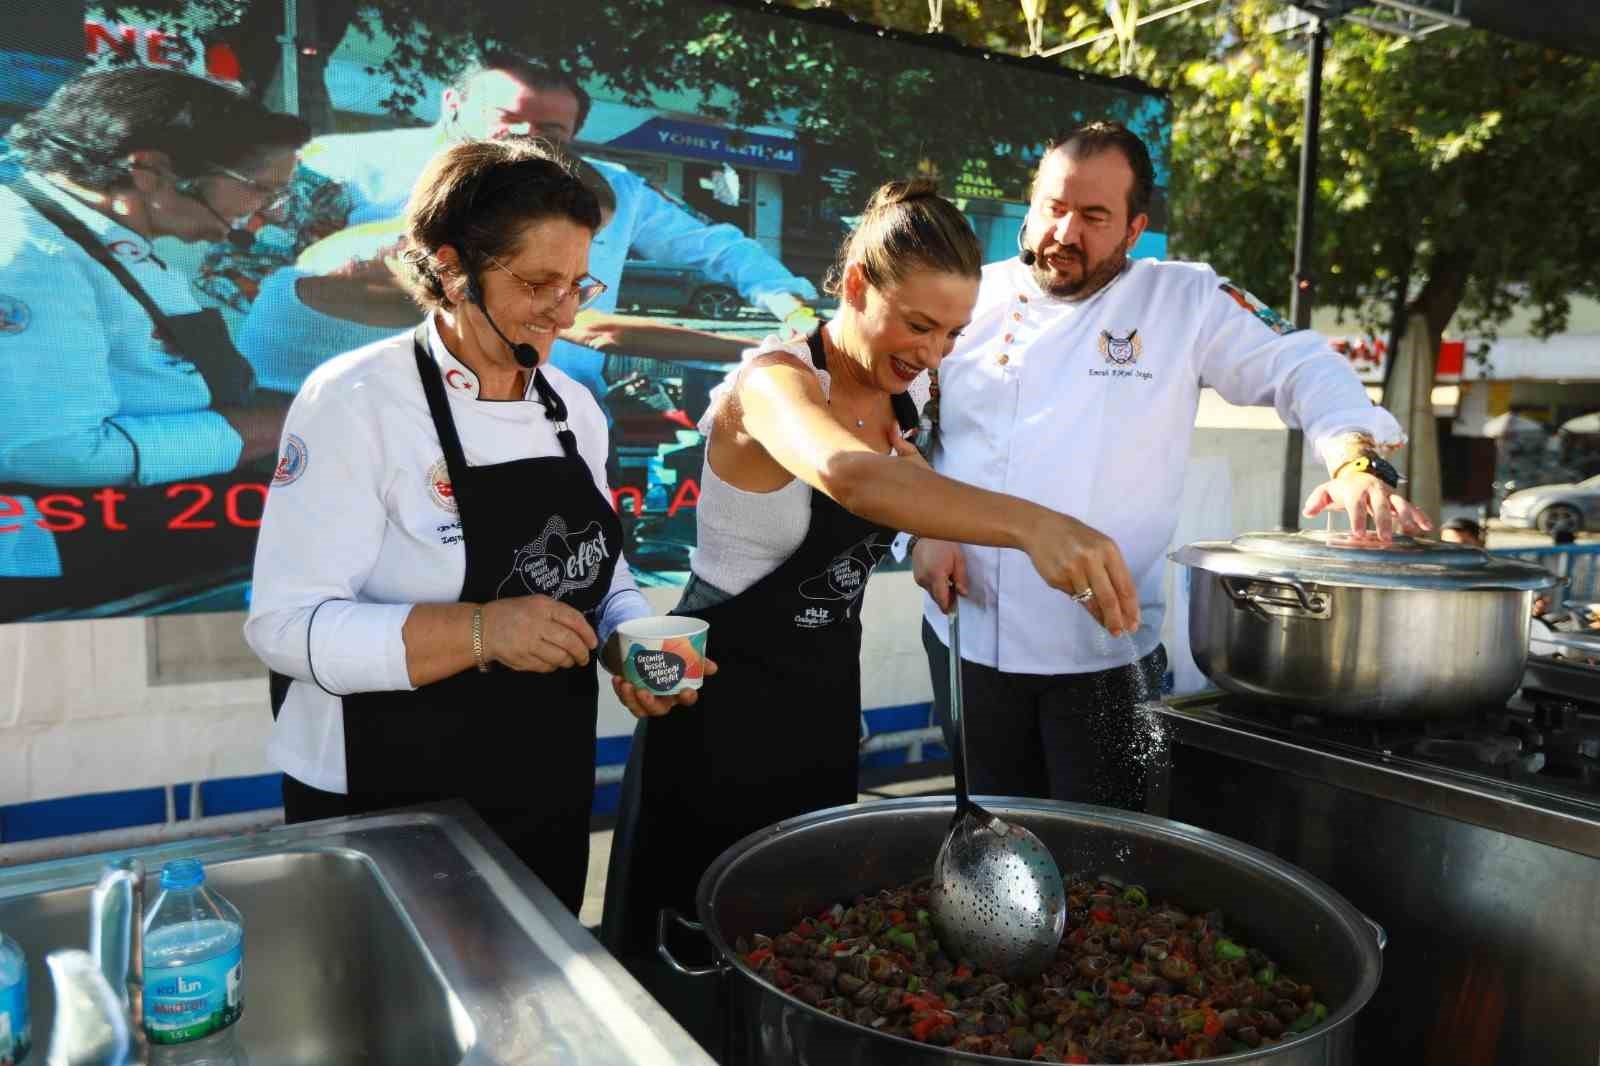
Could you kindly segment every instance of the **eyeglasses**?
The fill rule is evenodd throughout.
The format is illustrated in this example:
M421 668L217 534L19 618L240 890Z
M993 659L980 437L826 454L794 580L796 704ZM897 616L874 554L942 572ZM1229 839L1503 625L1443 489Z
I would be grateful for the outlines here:
M582 309L590 305L608 289L606 284L590 275L585 275L570 285L555 283L535 283L524 279L493 257L489 257L489 261L514 279L525 289L536 310L545 311L554 309L567 299L576 299L576 309Z
M263 214L280 208L290 199L291 191L288 185L272 185L252 179L225 167L217 166L210 166L207 173L227 178L244 186L264 199L263 206L257 210Z
M263 199L263 203L255 212L261 214L270 213L284 206L290 198L291 192L287 185L271 185L252 179L227 168L219 166L209 166L201 178L174 179L174 185L181 194L193 198L204 198L198 183L206 176L225 178L240 184Z

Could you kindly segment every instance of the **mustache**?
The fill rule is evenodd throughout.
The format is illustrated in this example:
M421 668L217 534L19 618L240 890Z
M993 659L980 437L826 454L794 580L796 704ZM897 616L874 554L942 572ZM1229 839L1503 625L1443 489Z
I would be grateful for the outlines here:
M1058 245L1046 245L1041 254L1046 257L1055 256L1053 257L1073 258L1083 263L1086 257L1080 248Z

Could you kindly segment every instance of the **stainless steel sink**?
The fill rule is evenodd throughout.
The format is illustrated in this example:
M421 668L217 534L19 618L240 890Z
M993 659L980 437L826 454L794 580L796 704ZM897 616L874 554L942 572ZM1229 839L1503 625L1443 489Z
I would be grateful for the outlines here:
M711 1064L711 1060L463 805L448 804L407 812L281 828L239 837L197 841L0 870L0 927L22 943L29 957L37 1056L41 1062L55 1007L43 959L53 949L86 945L90 891L105 861L135 854L154 872L170 857L193 856L206 864L208 881L238 907L245 919L245 1011L238 1026L252 1066L364 1063L428 1066L463 1063Z

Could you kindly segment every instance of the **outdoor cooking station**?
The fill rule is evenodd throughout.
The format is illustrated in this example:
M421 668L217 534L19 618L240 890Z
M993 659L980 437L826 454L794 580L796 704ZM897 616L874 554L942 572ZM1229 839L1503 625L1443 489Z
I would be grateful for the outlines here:
M1389 932L1383 982L1356 1024L1358 1062L1595 1064L1600 1050L1600 916L1600 668L1539 654L1529 658L1522 685L1503 705L1473 709L1453 718L1363 720L1311 713L1267 700L1212 693L1178 700L1163 710L1171 741L1170 778L1157 785L1156 813L1253 844L1323 879Z

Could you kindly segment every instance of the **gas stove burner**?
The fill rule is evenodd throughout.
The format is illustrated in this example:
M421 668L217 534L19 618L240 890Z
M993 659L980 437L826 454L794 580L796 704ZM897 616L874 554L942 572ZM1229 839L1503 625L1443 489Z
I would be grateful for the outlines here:
M1223 697L1217 708L1233 723L1272 731L1290 740L1369 752L1379 757L1410 760L1443 769L1453 769L1502 780L1590 794L1600 793L1600 699L1588 698L1595 692L1592 669L1582 668L1582 684L1573 685L1570 667L1539 673L1531 660L1527 683L1505 706L1477 710L1449 720L1363 720L1324 716L1238 697Z

